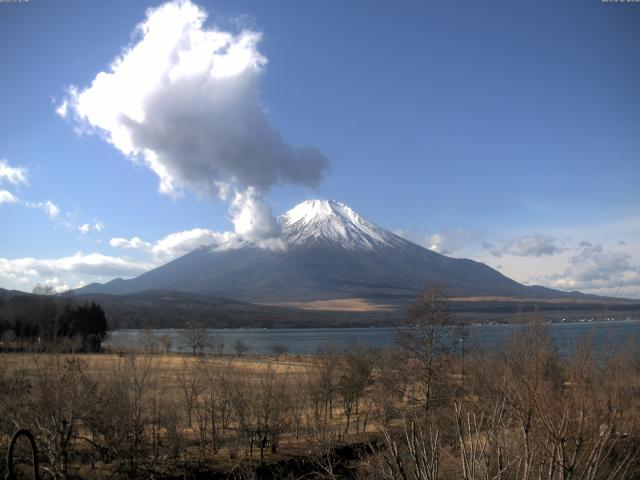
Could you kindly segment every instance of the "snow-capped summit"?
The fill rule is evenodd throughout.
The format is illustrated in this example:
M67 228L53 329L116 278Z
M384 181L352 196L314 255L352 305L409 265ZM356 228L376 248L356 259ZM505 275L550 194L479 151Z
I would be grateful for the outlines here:
M336 201L318 200L308 200L300 203L283 215L280 219L284 240L291 246L313 243L325 243L338 244L344 248L350 250L365 249L370 250L380 246L392 246L399 240L397 236L377 226L363 217L345 204Z

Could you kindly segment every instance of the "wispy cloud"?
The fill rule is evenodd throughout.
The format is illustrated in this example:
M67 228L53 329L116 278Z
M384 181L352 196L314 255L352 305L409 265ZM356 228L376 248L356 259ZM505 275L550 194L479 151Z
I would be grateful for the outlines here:
M460 251L464 248L465 244L472 240L477 239L479 233L465 229L459 229L432 234L418 230L410 230L396 229L394 233L412 242L431 250L444 255L450 255Z
M103 231L104 225L101 221L97 220L93 220L92 222L88 223L84 223L76 226L77 230L79 231L81 235L85 235L91 232L99 233Z
M562 290L574 290L601 295L635 298L640 298L640 245L637 241L640 236L640 217L633 215L611 220L606 223L597 223L543 227L538 226L537 231L545 230L548 235L514 235L510 241L483 241L481 251L476 252L475 258L495 267L497 257L502 267L501 272L522 283L542 285ZM535 237L530 241L518 243L517 239Z
M6 159L0 159L0 183L8 183L13 185L28 184L27 173L26 168L18 166L19 167L14 167L10 166Z
M154 242L147 242L136 236L128 239L121 237L110 238L109 244L113 247L118 248L129 249L142 251L151 255L154 263L159 263L170 260L179 256L187 253L202 245L215 245L229 241L234 237L234 232L217 232L202 228L196 228L189 230L181 231L172 233Z
M8 163L6 159L0 159L0 185L8 185L15 186L28 183L27 174L27 170L23 167L13 167ZM20 203L20 199L13 193L3 188L0 188L0 204Z
M546 255L553 255L564 252L568 249L560 244L558 240L553 236L542 234L532 234L520 236L505 242L500 246L497 246L489 242L483 242L483 247L491 252L492 256L499 257L506 255L513 255L523 257L538 257Z
M60 209L56 204L49 200L43 202L25 202L25 205L30 208L41 209L46 213L49 218L54 219L58 218L60 214Z
M569 259L569 263L564 272L545 276L547 283L557 288L568 290L585 290L592 291L605 290L609 292L624 287L637 287L640 291L640 269L632 263L632 256L623 250L606 248L599 244L594 245L589 242L582 242L580 252Z
M11 203L20 204L28 208L39 209L45 212L49 218L54 219L58 218L60 214L60 209L55 203L50 200L39 202L33 202L21 199L11 192L0 188L0 204L5 203ZM9 184L13 186L28 185L28 173L27 169L21 166L14 167L9 164L6 159L0 159L0 184Z

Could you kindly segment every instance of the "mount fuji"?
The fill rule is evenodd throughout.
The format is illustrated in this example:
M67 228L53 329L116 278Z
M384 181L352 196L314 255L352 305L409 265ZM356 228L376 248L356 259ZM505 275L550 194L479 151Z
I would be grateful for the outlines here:
M323 200L308 200L299 204L280 217L281 237L269 249L249 240L203 246L168 263L129 280L117 279L105 284L92 284L75 291L82 294L128 294L151 290L168 290L231 298L256 303L290 303L321 302L357 299L367 302L397 304L411 299L428 284L436 283L444 287L451 297L501 297L550 299L583 296L577 292L567 293L536 286L524 286L484 264L468 259L451 258L426 249L374 224L343 203Z

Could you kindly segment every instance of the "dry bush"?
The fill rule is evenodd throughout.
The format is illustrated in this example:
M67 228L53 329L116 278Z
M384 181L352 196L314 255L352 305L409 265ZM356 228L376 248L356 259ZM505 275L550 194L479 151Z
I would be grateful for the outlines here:
M282 375L278 375L270 366L269 367L259 372L257 380L253 382L246 378L238 378L233 386L232 403L237 424L237 431L251 462L253 458L253 452L255 448L259 451L260 465L264 463L265 450L269 447L272 453L277 452L280 437L288 428L291 420L290 411L290 401L286 380Z

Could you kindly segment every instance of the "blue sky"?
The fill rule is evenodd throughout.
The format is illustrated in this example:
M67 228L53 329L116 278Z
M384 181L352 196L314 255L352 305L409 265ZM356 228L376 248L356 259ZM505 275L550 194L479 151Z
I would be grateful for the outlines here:
M274 235L272 219L308 197L341 200L375 222L441 253L483 261L519 281L565 289L640 298L640 60L640 4L598 1L319 2L199 1L195 3L59 1L32 0L22 3L0 3L0 287L30 290L37 282L63 289L98 280L132 276L190 250L200 243L241 235L260 240ZM219 64L211 51L184 50L184 35L168 46L163 43L177 24L218 49ZM179 50L193 54L189 64L165 54ZM99 87L93 82L101 72L114 81ZM117 59L132 67L115 72L113 62ZM242 132L255 127L260 134L246 137Z

